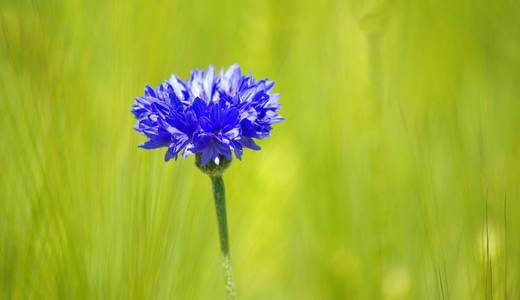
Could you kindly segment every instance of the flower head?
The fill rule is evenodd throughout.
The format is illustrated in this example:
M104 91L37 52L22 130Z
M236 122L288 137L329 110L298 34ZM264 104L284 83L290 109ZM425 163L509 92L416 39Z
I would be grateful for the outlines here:
M131 111L138 121L134 128L149 139L139 146L146 149L168 147L164 160L176 159L181 150L184 157L194 153L199 157L203 167L210 162L218 161L219 157L231 160L233 151L240 160L244 147L256 150L261 149L254 141L270 136L272 125L285 120L277 113L280 108L278 101L279 94L271 92L275 82L266 79L255 81L253 77L242 74L239 65L233 65L226 70L222 69L217 75L212 65L206 70L193 70L190 78L184 81L174 75L155 89L146 85L144 96L137 97Z

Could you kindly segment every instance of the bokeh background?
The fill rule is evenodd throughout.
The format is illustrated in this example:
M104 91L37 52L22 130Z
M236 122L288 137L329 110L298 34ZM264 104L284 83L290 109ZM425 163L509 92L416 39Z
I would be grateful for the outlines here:
M516 1L444 0L428 1L294 0L146 1L0 0L0 299L225 299L210 181L194 167L193 157L164 164L162 151L143 151L136 146L145 140L134 131L130 106L146 84L157 86L173 72L186 78L192 68L221 67L237 63L258 78L268 77L276 81L286 122L276 125L272 137L261 142L262 152L248 151L226 174L231 248L239 299L520 299L520 4Z

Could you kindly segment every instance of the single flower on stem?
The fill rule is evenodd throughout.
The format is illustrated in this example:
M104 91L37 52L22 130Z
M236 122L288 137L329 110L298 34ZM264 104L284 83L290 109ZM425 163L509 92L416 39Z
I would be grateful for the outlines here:
M222 176L231 163L233 154L240 161L244 148L261 150L254 140L269 137L273 125L284 120L278 113L280 106L278 102L279 94L271 92L274 86L274 82L266 79L255 81L252 75L243 75L238 65L233 65L226 70L222 69L218 75L211 65L207 71L193 70L190 78L184 81L173 75L156 89L146 85L144 95L136 99L131 111L137 119L136 130L149 139L139 146L145 149L167 148L164 160L176 159L181 151L184 158L195 154L197 167L211 177L217 216L221 250L223 257L223 266L228 299L237 299L232 275L226 214L224 182Z

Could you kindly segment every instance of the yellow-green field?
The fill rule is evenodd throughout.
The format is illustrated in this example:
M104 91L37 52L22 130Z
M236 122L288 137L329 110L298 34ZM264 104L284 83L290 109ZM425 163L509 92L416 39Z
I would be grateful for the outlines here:
M232 259L239 299L520 299L520 5L518 1L445 0L415 1L275 0L203 1L0 0L0 299L225 299L216 222L209 178L194 167L194 158L163 163L164 150L146 151L136 147L145 139L132 129L134 119L130 112L134 97L142 95L145 83L157 86L174 72L185 79L192 68L221 67L239 63L245 71L275 80L285 122L276 125L271 138L261 141L262 152L247 151L225 174Z

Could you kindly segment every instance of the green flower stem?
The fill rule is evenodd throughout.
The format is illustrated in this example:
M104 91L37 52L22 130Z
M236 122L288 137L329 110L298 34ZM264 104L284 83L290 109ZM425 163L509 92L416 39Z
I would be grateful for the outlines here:
M219 231L220 246L223 257L222 265L224 273L227 295L229 300L235 300L236 298L235 286L233 281L229 247L229 243L226 212L225 193L224 182L221 175L210 176L212 184Z

